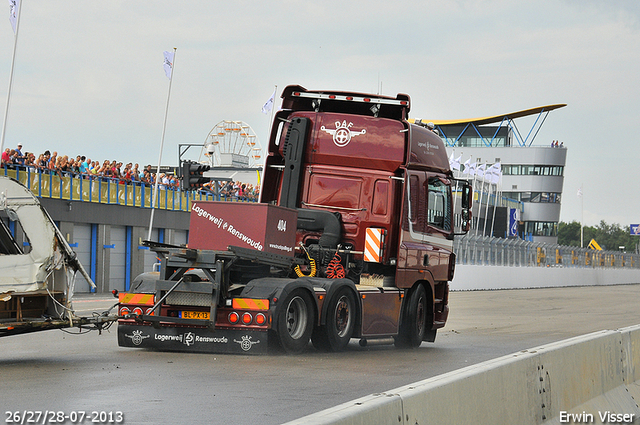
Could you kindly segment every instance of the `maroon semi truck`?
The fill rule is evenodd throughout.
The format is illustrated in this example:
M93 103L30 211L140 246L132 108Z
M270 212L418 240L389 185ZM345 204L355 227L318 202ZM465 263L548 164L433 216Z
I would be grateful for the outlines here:
M148 243L162 258L160 272L141 275L133 283L131 292L121 293L117 340L121 346L183 351L259 353L276 346L291 354L305 350L311 341L318 350L337 351L344 349L352 338L359 338L361 345L377 341L393 341L398 347L417 347L424 341L432 342L447 320L449 284L454 275L455 255L452 250L454 234L467 232L470 223L471 187L467 182L454 180L443 143L438 135L424 127L407 122L411 99L402 93L394 97L353 93L306 90L296 85L284 89L282 108L275 117L268 147L259 203L193 202L188 247ZM461 208L454 214L454 203Z

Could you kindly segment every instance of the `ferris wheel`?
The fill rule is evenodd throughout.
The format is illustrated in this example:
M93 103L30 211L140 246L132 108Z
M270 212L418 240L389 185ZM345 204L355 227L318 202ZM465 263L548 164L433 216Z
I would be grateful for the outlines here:
M208 162L212 167L219 166L228 166L255 167L262 164L262 147L255 133L247 123L240 121L223 120L214 126L207 136L202 149L199 162ZM206 159L202 159L203 155Z

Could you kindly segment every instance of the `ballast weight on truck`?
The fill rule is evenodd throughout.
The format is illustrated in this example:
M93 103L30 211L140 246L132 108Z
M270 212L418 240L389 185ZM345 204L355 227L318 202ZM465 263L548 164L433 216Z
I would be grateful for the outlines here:
M353 337L363 344L392 338L398 347L417 347L424 341L434 342L437 330L445 325L448 314L448 286L454 274L453 236L468 231L470 221L471 189L469 182L454 180L442 140L430 130L407 121L411 101L407 95L392 97L354 93L310 91L296 85L284 88L282 108L275 116L266 157L260 203L196 202L192 203L188 248L147 242L162 257L160 272L144 274L135 279L130 292L120 294L118 337L119 345L181 351L259 353L276 346L291 354L306 350L310 340L317 349L331 351L343 350Z

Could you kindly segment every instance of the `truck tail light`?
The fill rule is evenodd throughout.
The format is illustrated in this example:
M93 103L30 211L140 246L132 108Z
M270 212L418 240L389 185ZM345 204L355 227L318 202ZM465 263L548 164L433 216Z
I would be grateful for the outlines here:
M228 316L228 322L232 325L241 325L248 326L253 325L262 326L266 325L268 320L267 315L263 313L247 312L248 311L242 312L231 311Z
M130 309L128 307L124 306L123 305L120 309L120 316L124 316L130 313Z
M143 311L141 307L135 307L132 312L135 315L142 315L143 313Z
M263 325L265 324L267 320L265 315L262 313L258 313L255 318L255 323L258 325Z
M151 308L147 308L145 311L145 314L148 315L152 315L154 314L152 306Z

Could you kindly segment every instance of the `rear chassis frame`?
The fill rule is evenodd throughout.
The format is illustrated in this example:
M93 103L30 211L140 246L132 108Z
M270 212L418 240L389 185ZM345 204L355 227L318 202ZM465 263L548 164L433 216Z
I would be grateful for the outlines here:
M268 350L270 332L276 307L271 301L267 309L258 310L267 317L264 324L231 324L227 318L233 311L241 315L248 311L257 315L257 310L232 308L232 298L228 295L231 289L229 273L234 263L241 260L283 269L288 269L303 262L295 258L233 246L229 246L227 251L199 250L146 241L144 243L161 256L160 279L155 281L153 306L121 303L131 309L137 306L144 309L142 314L120 314L118 321L118 342L120 346L178 351L221 353L265 354ZM208 306L181 305L168 303L169 297L183 293L211 299ZM179 317L178 311L205 311L209 312L209 319L191 319ZM192 269L200 269L209 281L195 282L185 280L185 274Z

